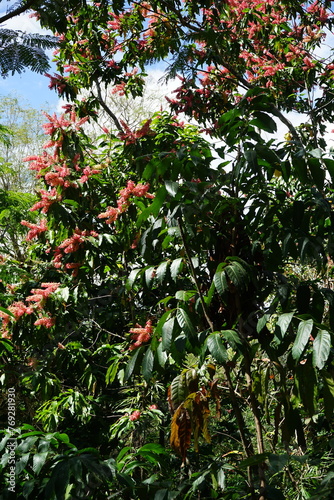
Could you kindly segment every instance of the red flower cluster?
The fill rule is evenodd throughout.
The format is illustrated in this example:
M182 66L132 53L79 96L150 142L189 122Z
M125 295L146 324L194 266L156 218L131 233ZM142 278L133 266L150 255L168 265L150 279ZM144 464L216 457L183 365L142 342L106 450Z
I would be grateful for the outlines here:
M38 226L38 224L34 224L24 220L21 221L21 224L29 228L30 228L30 230L27 235L26 240L29 241L36 237L40 234L44 232L48 229L47 226L47 220L42 218Z
M63 94L65 90L67 85L66 80L66 78L61 76L61 75L55 73L54 76L51 75L47 73L44 75L50 79L49 88L51 89L55 88L60 96L61 95Z
M139 347L144 343L148 342L151 338L152 332L153 334L153 329L151 320L148 320L145 325L145 327L141 327L140 325L137 325L136 328L131 328L130 331L131 335L132 333L131 339L135 341L134 343L130 345L129 349L130 351L134 350Z
M139 410L135 410L129 417L129 420L134 421L138 420L140 418L141 412Z
M41 200L31 207L30 210L31 211L41 210L42 213L46 214L53 203L61 201L62 197L62 196L58 194L55 188L54 188L49 191L44 190L40 190L40 192Z
M148 119L140 129L136 131L132 131L126 123L122 120L120 120L121 125L123 126L124 132L119 134L120 139L125 141L126 145L132 144L136 142L136 140L145 136L150 135L154 135L154 132L151 130L150 125L152 121L152 119Z
M13 304L7 308L13 314L15 322L22 316L26 314L30 315L30 314L38 312L39 317L34 324L36 326L42 325L50 329L55 323L55 319L51 317L48 313L42 313L46 300L50 295L58 289L60 283L49 282L51 283L42 283L40 289L31 289L31 295L26 298L25 301L28 305L21 301L12 303ZM2 319L2 327L1 329L2 337L11 338L8 330L8 326L13 317L2 311L0 311L0 316ZM32 305L28 303L35 303Z
M120 214L126 211L130 204L130 196L139 197L143 197L153 199L155 195L148 193L150 186L149 184L136 184L131 180L127 182L127 187L121 190L119 199L117 201L117 207L108 207L106 212L99 214L97 217L101 219L106 218L106 223L110 224L116 220Z
M54 254L53 264L55 268L60 269L63 265L62 261L64 254L68 254L76 252L85 242L88 237L97 237L98 233L94 231L86 230L81 230L77 228L74 232L72 236L64 240L59 246L54 249ZM76 276L78 272L78 269L82 266L82 262L69 262L64 265L65 269L73 269L72 275Z

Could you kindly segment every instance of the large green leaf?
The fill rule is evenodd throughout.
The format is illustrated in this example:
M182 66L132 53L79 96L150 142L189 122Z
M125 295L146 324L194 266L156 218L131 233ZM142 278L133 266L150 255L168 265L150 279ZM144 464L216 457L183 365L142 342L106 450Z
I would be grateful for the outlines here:
M152 376L154 363L154 355L150 347L149 347L146 352L143 359L142 366L142 370L143 376L146 381L150 380Z
M226 362L228 359L228 355L225 347L223 343L220 334L221 333L215 332L211 334L210 334L208 338L207 339L207 343L208 349L210 353L214 358L217 362L222 364Z
M158 283L162 284L163 281L166 275L167 269L168 266L170 262L169 261L165 261L161 263L160 263L156 271L156 273L155 278Z
M175 298L179 301L187 302L198 292L195 290L178 290L175 295Z
M48 452L43 452L41 453L35 453L33 457L33 469L36 475L38 475L41 470L43 466L46 461L48 454Z
M329 332L325 330L320 330L317 334L316 338L314 339L313 346L313 365L317 367L320 371L324 366L327 360L330 353L331 345L331 337Z
M0 307L0 311L1 311L10 316L14 318L15 318L14 314L10 311L7 309L1 306Z
M144 347L142 346L136 349L136 350L130 359L126 367L124 376L125 380L128 380L130 378L136 367L138 359L141 355L143 351Z
M166 363L168 359L168 357L167 353L163 350L162 345L162 343L160 342L156 350L156 357L160 367L165 368Z
M280 328L281 336L284 337L287 331L293 317L294 313L292 312L288 313L285 313L280 315L277 321L276 325Z
M226 263L221 263L218 267L213 279L214 284L219 294L221 295L225 294L228 290L228 284L225 272Z
M162 350L165 351L169 352L171 346L175 324L175 317L172 317L167 320L162 327Z
M301 321L298 327L297 335L292 348L292 355L293 359L298 360L303 352L306 345L310 337L313 327L313 321L314 320L310 319L305 321Z
M230 257L227 258L228 264L225 269L226 272L229 278L236 288L241 289L246 288L248 283L250 282L251 276L251 267L246 263L238 258L234 258Z
M142 269L140 268L136 268L131 271L129 275L126 283L126 287L129 289L131 289L138 276Z
M171 264L170 269L171 276L174 281L176 281L178 275L182 269L183 262L183 258L179 258L174 260L173 260Z
M181 328L187 336L188 337L193 337L196 333L196 331L187 313L184 309L178 307L176 317L179 324Z
M277 131L277 127L276 123L268 114L258 111L257 111L253 113L254 117L255 118L250 121L250 124L260 129L270 133L273 133Z
M175 197L177 193L179 188L179 184L177 182L169 180L165 180L165 186L167 191L170 196Z

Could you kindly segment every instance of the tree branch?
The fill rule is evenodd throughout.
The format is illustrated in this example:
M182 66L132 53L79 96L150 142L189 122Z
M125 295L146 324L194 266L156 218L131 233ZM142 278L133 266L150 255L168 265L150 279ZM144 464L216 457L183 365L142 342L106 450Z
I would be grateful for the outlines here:
M36 0L28 0L25 4L10 12L0 18L0 24L4 23L4 22L25 12L33 8L34 3L36 3Z
M117 117L106 104L102 97L101 89L100 85L98 81L95 81L97 92L97 98L101 106L104 110L111 118L115 124L116 128L121 132L123 133L124 131ZM93 92L92 95L94 96Z
M191 273L192 276L195 282L196 287L198 292L204 315L208 324L210 328L211 332L214 332L214 326L209 316L203 295L201 291L197 276L191 259L189 249L187 243L185 239L185 234L183 229L182 222L180 218L178 218L178 224L182 241L187 258Z

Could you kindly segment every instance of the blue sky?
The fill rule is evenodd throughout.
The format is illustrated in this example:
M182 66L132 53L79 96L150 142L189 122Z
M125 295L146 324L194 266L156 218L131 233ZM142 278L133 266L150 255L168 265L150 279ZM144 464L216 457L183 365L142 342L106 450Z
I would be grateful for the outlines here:
M4 78L0 78L0 97L9 95L22 98L23 104L38 109L43 109L53 111L57 109L59 99L55 91L48 88L49 83L49 79L43 75L35 73L27 69L25 72ZM11 29L15 29L30 33L34 33L51 34L51 33L41 29L38 22L34 18L30 18L28 14L24 14L8 21L0 26ZM0 15L5 13L9 2L0 0ZM56 71L54 63L49 73ZM52 53L50 52L50 59L52 59Z

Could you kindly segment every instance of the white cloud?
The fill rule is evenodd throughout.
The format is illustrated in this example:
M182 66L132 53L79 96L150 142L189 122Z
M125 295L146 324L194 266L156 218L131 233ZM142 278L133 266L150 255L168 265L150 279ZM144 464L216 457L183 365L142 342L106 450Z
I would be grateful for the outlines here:
M1 25L2 28L6 27L5 28L22 31L26 33L31 33L48 34L48 35L52 34L50 30L47 30L41 27L39 21L34 17L29 17L32 15L28 13L24 13L19 16L16 16L10 19Z

